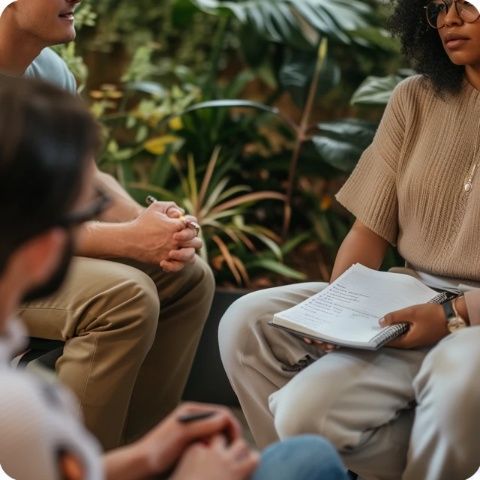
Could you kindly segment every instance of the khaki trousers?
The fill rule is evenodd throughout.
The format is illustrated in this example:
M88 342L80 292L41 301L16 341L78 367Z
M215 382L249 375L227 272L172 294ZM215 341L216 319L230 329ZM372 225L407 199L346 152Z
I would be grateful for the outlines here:
M365 480L464 480L478 469L480 459L480 327L472 327L448 336L431 349L405 350L386 348L373 352L342 348L330 354L321 354L317 348L306 344L298 338L266 324L275 313L298 303L326 286L320 283L308 283L270 289L243 296L228 309L220 323L219 336L222 361L245 414L256 441L262 447L278 439L300 434L311 433L324 435L335 445L348 467Z
M153 266L127 264L114 261L75 257L68 278L60 291L51 298L25 305L20 314L32 337L65 340L65 348L55 367L59 379L75 393L81 404L87 428L99 439L105 449L114 448L143 434L177 405L181 398L206 318L210 309L214 288L213 276L209 268L200 258L177 273L165 273Z

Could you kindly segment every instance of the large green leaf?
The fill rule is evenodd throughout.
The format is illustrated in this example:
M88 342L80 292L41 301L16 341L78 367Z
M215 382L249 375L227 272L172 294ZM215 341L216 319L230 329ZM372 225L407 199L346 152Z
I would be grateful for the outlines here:
M410 70L403 70L396 74L383 77L370 76L363 82L354 94L351 100L351 105L368 105L383 106L387 104L394 89L402 80L414 72Z
M318 215L318 214L311 218L312 224L315 232L319 239L321 244L329 247L333 247L337 244L334 233L328 220L327 216L324 214Z
M137 82L133 82L126 85L127 90L135 91L147 94L154 96L164 96L168 93L165 87L158 83L150 81L139 81Z
M359 119L352 118L338 121L328 122L323 122L317 125L318 130L320 134L325 135L338 140L346 141L363 150L369 146L372 141L377 129L377 125L371 122Z
M304 232L294 236L294 237L289 239L284 243L281 246L281 250L283 255L285 255L291 252L304 242L311 238L311 232Z
M255 268L259 268L269 270L273 272L294 280L302 281L306 281L306 275L276 260L270 258L266 258L259 255L258 259L244 263L248 270L251 270Z
M253 26L257 32L270 41L298 46L298 37L311 44L317 44L319 40L310 34L312 29L337 41L348 44L352 43L354 37L353 33L368 27L367 17L373 12L371 6L366 2L358 0L239 0L235 2L231 1L209 0L191 0L195 5L204 12L215 15L226 15L235 17L241 24Z
M289 50L286 54L284 62L279 73L280 84L291 94L296 104L302 107L305 105L309 92L309 87L313 79L316 63L317 52L307 51ZM327 93L333 88L338 85L341 79L341 71L339 66L331 57L327 57L322 66L317 92L317 96L319 97Z
M306 147L314 150L322 161L342 172L349 172L353 169L364 150L371 142L374 136L376 130L376 126L370 122L356 119L347 119L342 121L321 123L317 127L319 133L313 137Z
M181 113L182 115L188 113L193 112L199 110L213 108L251 108L277 115L280 113L278 109L274 107L271 107L262 103L248 100L232 100L227 99L223 100L215 100L203 102L196 104L191 106Z
M192 24L193 18L195 12L191 4L190 0L175 0L172 5L172 9L171 13L172 19L172 24L177 28L186 29Z
M250 108L271 114L279 118L293 130L296 130L297 126L277 108L259 102L248 100L222 99L220 100L214 100L197 103L189 107L176 115L169 116L162 120L162 123L166 123L174 116L180 116L197 111L201 111L205 110L214 109L245 108Z
M355 34L356 40L358 44L371 48L377 48L387 52L400 53L400 42L387 31L387 30L373 26L369 26L368 28L359 30Z
M343 172L351 172L356 164L363 150L348 142L322 136L315 136L311 141L319 156L324 162Z
M269 42L265 41L264 37L258 33L256 29L247 24L242 26L239 32L239 39L242 53L248 65L257 70L257 74L261 74L258 71L263 65L266 59L270 60L270 56L272 52L272 46Z

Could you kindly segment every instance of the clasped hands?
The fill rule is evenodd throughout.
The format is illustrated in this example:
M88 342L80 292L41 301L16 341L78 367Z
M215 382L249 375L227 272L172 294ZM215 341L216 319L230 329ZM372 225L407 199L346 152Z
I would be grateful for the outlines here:
M156 474L170 470L176 465L175 470L169 478L177 480L187 480L195 478L201 480L220 480L225 479L242 480L248 477L259 462L259 455L249 447L242 437L240 424L227 408L215 405L188 403L180 406L155 428L142 439L128 447L139 452L139 457L146 459L149 466L149 474ZM178 420L181 416L205 412L212 414L204 419L182 424Z
M172 202L154 201L145 209L129 224L130 237L134 251L131 256L144 263L157 264L166 272L179 272L186 264L194 262L196 251L202 248L203 244L202 240L198 237L199 229L196 218L190 215L185 215L185 211Z
M410 349L430 346L435 344L448 334L447 324L442 306L438 304L428 303L409 307L387 314L384 318L380 320L380 326L385 327L391 325L402 323L410 324L407 332L389 343L385 346L402 349ZM308 339L304 339L307 344L314 344L326 353L333 351L338 347L328 343L315 341Z

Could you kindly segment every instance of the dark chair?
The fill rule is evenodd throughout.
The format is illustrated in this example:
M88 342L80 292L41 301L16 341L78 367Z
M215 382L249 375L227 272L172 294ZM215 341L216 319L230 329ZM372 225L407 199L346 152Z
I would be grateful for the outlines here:
M45 367L52 370L55 368L55 364L57 360L63 352L64 342L56 340L43 339L39 338L31 337L29 341L28 349L20 357L18 363L18 367L26 367L31 361L36 361Z
M233 302L248 292L244 290L234 290L217 288L212 306L198 348L184 393L183 399L187 400L221 404L233 407L239 407L239 403L226 375L221 361L218 342L218 327L220 320L227 309Z

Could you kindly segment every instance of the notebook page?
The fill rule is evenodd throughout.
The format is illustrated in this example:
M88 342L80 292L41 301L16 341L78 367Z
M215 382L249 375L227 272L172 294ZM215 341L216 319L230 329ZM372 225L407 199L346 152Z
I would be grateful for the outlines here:
M378 322L385 314L405 307L421 303L425 303L435 297L436 292L411 276L394 273L379 272L357 264L349 269L332 284L322 291L297 305L276 315L276 317L287 320L292 324L300 325L314 332L340 340L369 341L380 329Z

